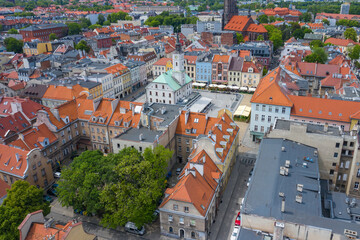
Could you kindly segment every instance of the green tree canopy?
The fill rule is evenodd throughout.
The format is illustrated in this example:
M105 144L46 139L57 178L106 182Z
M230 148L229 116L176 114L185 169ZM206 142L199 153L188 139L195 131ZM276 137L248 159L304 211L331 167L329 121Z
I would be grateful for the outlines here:
M99 151L88 151L84 152L71 163L69 167L63 169L61 180L58 187L59 199L64 206L72 206L76 209L88 212L102 217L102 224L107 227L116 227L120 225L124 225L127 221L131 221L140 226L152 220L152 215L157 206L158 202L161 198L166 184L165 178L167 169L168 162L173 153L160 145L153 150L149 148L145 149L143 154L133 148L125 148L117 154L110 154L105 156Z
M305 13L304 13L299 17L300 21L305 22L311 22L312 18L312 17L311 13L307 12Z
M59 38L57 36L55 33L51 33L50 35L49 33L49 40L52 41Z
M355 30L356 29L351 28L347 28L349 29L346 29L344 33L344 37L347 39L350 39L356 42L357 42L357 34Z
M265 27L268 32L269 36L269 41L270 39L273 43L274 49L275 50L282 46L283 44L283 38L281 30L272 25L266 25Z
M31 185L27 181L17 180L12 186L10 190L8 190L7 197L4 201L0 208L0 239L9 240L15 240L19 239L19 230L17 229L26 216L28 214L42 209L45 216L50 212L50 208L49 203L43 201L43 190Z
M197 17L185 17L182 15L175 15L177 14L170 15L167 11L163 12L159 15L153 17L149 17L145 22L145 24L152 27L156 27L160 25L171 25L173 26L175 31L179 31L182 24L196 24L196 23L198 19Z
M314 40L310 42L310 46L312 49L316 47L323 47L324 45L324 43L320 40Z
M85 50L85 52L89 53L90 49L90 47L85 40L81 40L77 45L76 43L75 49L80 50Z
M17 29L11 28L12 29L8 30L8 33L11 34L18 34L19 33Z
M322 19L323 24L330 26L328 25L330 25L330 21L329 20L324 18L325 19Z
M87 28L91 25L91 21L87 18L81 18L80 20L80 24L81 28Z
M258 22L264 24L265 23L269 23L269 19L267 15L263 14L265 15L260 15L257 19Z
M18 53L22 53L23 51L23 42L14 38L10 37L11 38L6 38L4 41L5 46L7 51L12 52Z
M264 39L263 35L259 35L256 40L259 41L264 41Z
M306 56L304 60L307 62L317 63L321 63L324 64L327 60L327 55L324 49L320 47L314 47L311 54L307 56Z
M105 21L105 17L101 14L99 14L97 24L98 24L102 26L103 25Z
M243 35L240 33L236 33L237 43L243 43L244 42Z
M81 28L80 24L76 23L72 23L74 22L70 23L67 23L69 31L68 34L71 35L75 35L80 33L81 32Z
M98 24L94 24L92 25L91 26L90 24L89 29L93 30L97 28L101 28L102 26Z
M348 56L353 60L358 60L360 56L360 47L359 45L355 45L355 46L349 49L349 51Z

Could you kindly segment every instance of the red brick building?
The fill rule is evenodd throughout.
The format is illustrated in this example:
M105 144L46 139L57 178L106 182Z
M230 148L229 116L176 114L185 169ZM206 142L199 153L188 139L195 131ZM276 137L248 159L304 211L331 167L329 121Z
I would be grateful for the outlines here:
M93 38L94 41L95 39L97 46L98 49L109 48L112 46L112 37L110 36L99 35L94 37Z
M253 41L257 39L259 35L262 35L265 40L269 39L268 38L268 33L264 26L259 24L255 24L251 16L233 16L228 23L224 28L224 30L226 30L238 32L242 34L245 42L248 41Z
M39 39L43 41L49 41L49 35L52 33L57 34L55 35L59 38L66 36L68 32L68 29L67 25L59 23L60 24L49 24L33 25L28 27L24 29L19 30L19 32L22 36L25 42L26 41L30 41L33 39Z
M231 46L237 43L236 36L235 32L231 31L215 31L211 32L202 32L201 35L201 40L208 44L219 44L224 45Z

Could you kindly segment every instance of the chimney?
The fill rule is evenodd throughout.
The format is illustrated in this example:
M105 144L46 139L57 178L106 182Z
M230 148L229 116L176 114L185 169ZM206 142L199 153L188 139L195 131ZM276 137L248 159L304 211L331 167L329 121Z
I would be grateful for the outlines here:
M281 212L284 213L285 211L285 196L282 197L281 208Z
M143 136L142 132L139 136L139 140L142 141L143 140Z
M324 126L324 132L328 132L328 123L325 123Z

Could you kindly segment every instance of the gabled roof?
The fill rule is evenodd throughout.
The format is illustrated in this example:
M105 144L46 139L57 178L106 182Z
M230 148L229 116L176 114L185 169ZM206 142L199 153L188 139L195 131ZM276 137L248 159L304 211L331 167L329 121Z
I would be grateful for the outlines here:
M46 146L55 142L58 140L54 133L51 132L45 124L42 124L21 134L23 135L16 140L7 145L19 147L22 149L30 151L31 150L37 148L42 149Z
M88 93L85 89L78 84L76 84L70 88L65 86L62 86L50 85L46 91L43 97L43 98L47 99L51 99L68 101L72 100L77 97L78 97L83 94Z
M344 39L334 38L330 38L326 40L325 43L326 44L328 43L338 46L346 47L354 45L359 45L359 43L357 43L350 39Z
M277 81L278 81L279 74L280 72L280 68L278 67L270 72L264 77L260 80L260 82L257 87L257 88L252 97L251 100L252 103L260 103L265 104L283 106L290 107L294 106L292 102L284 91L279 85Z
M8 115L16 113L16 112L21 111L30 119L34 119L36 116L36 112L39 110L44 109L48 109L48 108L27 98L9 97L0 97L0 116L8 116ZM17 106L16 108L12 108L12 104Z
M31 124L21 112L16 112L15 114L2 118L0 118L0 138L6 138L13 135L13 134L21 132L25 129L30 128Z
M132 102L126 101L119 101L111 118L108 125L112 126L127 128L132 127L132 128L136 128L139 126L141 114L141 111L143 103ZM124 123L126 123L130 124L126 127Z
M166 65L169 61L172 62L172 58L160 58L158 61L153 64L153 65L158 66L166 66Z
M233 16L228 23L224 28L224 30L240 31L244 31L246 30L245 28L249 21L251 21L249 17L247 16Z
M220 62L225 63L229 63L230 57L229 55L223 55L215 54L213 58L213 61L211 62L216 63Z
M26 172L28 168L27 156L29 152L29 151L24 150L9 146L0 144L0 171L1 171L14 175L18 176L20 178L24 178Z
M349 123L352 115L359 111L360 107L360 102L349 101L329 99L322 98L306 97L296 96L290 95L289 97L294 104L294 105L291 111L291 115L296 116L319 119L325 119L331 121L336 121L345 122Z

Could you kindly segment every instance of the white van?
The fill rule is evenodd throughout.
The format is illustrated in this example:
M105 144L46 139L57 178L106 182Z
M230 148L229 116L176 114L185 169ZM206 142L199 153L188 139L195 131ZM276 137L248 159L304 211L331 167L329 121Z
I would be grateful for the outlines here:
M135 234L142 235L146 234L145 233L145 229L143 225L139 230L136 226L135 223L131 222L127 222L125 226L125 231Z

